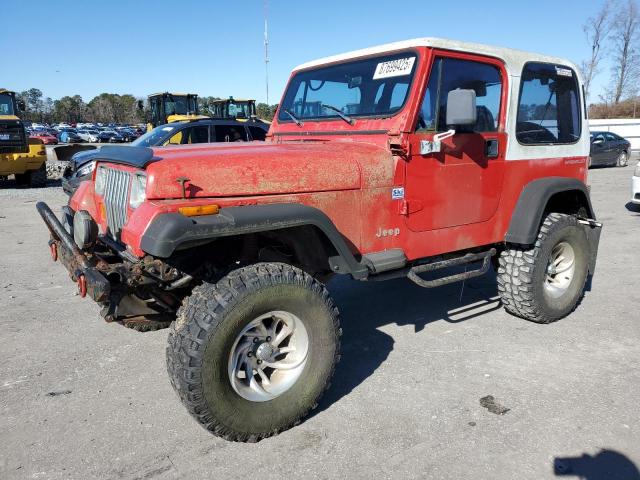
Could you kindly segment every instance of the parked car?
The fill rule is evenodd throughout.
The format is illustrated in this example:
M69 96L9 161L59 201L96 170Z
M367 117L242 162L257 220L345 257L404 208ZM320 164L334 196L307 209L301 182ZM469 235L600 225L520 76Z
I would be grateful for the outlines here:
M42 141L46 145L58 145L58 138L54 135L53 135L46 131L42 130L39 130L30 132L29 137L38 139Z
M78 134L75 130L69 129L63 129L58 135L58 139L60 143L81 143L84 141Z
M102 130L98 135L98 143L125 143L125 138L114 130Z
M617 166L622 167L627 166L631 150L631 145L629 141L611 132L599 131L592 131L590 134L591 143L590 154L590 167L597 166Z
M131 142L135 140L135 139L139 137L131 130L126 128L122 128L117 130L117 134L118 133L123 137L125 142Z
M80 129L82 130L77 130L78 135L85 141L87 142L94 143L98 143L99 137L99 133L97 130L89 129Z
M268 130L268 125L261 123L255 124L230 120L203 119L193 121L175 122L159 126L130 143L131 146L149 147L184 144L242 141L264 141ZM64 191L70 195L74 193L80 182L89 179L94 169L98 150L91 150L76 153L71 160L71 164L63 174L62 185Z

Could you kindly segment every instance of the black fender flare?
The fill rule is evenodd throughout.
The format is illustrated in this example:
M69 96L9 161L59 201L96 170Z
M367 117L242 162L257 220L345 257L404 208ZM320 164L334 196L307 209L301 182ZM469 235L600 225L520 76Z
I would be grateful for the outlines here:
M510 224L505 237L505 242L524 245L533 244L537 237L539 228L547 205L552 196L558 193L573 191L584 197L584 204L587 210L588 219L596 220L590 200L589 191L586 185L578 179L565 177L549 177L531 181L523 188L511 218Z
M221 208L218 214L188 217L178 213L164 213L156 216L143 234L140 245L143 251L151 255L162 258L169 258L175 250L183 246L222 237L276 230L307 225L315 226L327 237L339 255L329 258L330 269L337 273L349 274L358 279L367 278L368 268L356 259L345 240L329 217L317 208L295 203L271 204L242 206Z

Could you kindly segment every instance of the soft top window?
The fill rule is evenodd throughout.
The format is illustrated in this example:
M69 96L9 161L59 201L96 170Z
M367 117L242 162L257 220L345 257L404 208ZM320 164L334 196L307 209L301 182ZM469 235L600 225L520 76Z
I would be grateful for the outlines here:
M581 122L578 84L575 72L571 68L560 65L537 63L527 63L524 67L521 79L521 87L518 110L516 136L519 142L526 145L553 144L570 144L578 141L581 134Z
M297 73L290 82L279 109L278 120L283 123L293 121L287 111L300 120L309 119L335 119L340 117L336 110L350 117L374 116L379 117L391 116L401 110L407 98L410 85L417 67L417 55L411 51L392 55L381 56L364 60L353 61Z

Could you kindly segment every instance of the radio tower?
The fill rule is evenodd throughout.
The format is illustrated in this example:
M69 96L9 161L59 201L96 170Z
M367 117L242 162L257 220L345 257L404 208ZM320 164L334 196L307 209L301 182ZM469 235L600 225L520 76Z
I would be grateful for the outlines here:
M266 102L269 106L269 84L268 65L269 61L268 46L268 0L264 0L264 52L265 70L266 92Z

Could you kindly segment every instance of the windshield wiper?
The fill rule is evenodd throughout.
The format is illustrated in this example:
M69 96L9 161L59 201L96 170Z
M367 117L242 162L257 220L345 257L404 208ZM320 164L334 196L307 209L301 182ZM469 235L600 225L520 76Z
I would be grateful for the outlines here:
M296 116L287 109L283 109L283 112L289 116L295 123L298 126L302 126L303 124Z
M355 124L354 123L354 119L349 116L345 114L338 108L334 106L326 104L322 104L322 107L333 111L337 113L340 118L351 125Z

